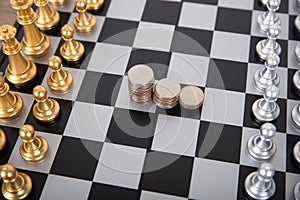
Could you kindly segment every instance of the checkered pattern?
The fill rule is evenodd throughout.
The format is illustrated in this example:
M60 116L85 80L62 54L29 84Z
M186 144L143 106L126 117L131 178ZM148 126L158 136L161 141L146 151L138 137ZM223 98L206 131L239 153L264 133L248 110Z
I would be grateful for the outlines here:
M75 31L76 38L85 45L85 56L80 62L71 64L64 61L64 67L70 71L75 79L72 90L66 94L58 94L49 90L49 96L58 100L61 106L61 113L58 121L50 125L41 124L33 116L31 111L34 101L31 94L33 86L21 90L11 85L11 90L19 93L23 98L25 106L22 115L12 122L0 122L1 127L7 134L7 145L0 158L1 164L12 163L21 171L28 173L33 180L34 188L29 199L51 200L56 199L126 199L157 200L248 199L243 187L245 177L260 164L250 159L246 149L247 138L259 133L259 126L251 115L251 105L257 99L262 95L254 88L253 75L256 70L263 67L261 62L255 55L255 46L257 42L266 37L257 30L256 18L266 10L258 4L258 0L130 0L105 0L103 8L93 13L97 20L97 26L91 34L83 34ZM277 190L274 199L293 199L293 188L296 182L300 180L300 171L293 162L292 149L295 143L300 140L299 133L292 125L290 115L292 107L298 103L299 97L294 94L291 87L292 75L298 68L293 51L300 37L295 34L293 24L295 18L300 12L294 0L282 1L278 14L282 23L282 31L279 42L282 47L281 62L278 70L281 80L279 87L281 93L278 101L281 111L280 117L274 122L278 130L275 140L278 148L275 157L270 161L276 169L275 179ZM146 63L153 69L156 80L168 77L177 79L183 86L191 84L202 88L206 95L202 108L194 111L188 111L178 106L167 111L150 104L143 106L134 104L129 100L126 73L134 64ZM37 132L49 141L50 153L44 163L35 165L24 162L19 155L19 146L22 141L18 137L18 129L25 123L33 124ZM57 8L61 15L61 23L57 29L47 33L50 37L52 43L50 51L45 57L35 60L38 68L37 84L44 84L47 88L46 79L50 72L47 66L47 58L54 54L59 55L59 49L63 42L61 38L60 29L65 22L71 25L76 12L72 0L67 5ZM8 61L8 57L1 55L1 70L3 73ZM22 38L23 30L19 27L18 40Z

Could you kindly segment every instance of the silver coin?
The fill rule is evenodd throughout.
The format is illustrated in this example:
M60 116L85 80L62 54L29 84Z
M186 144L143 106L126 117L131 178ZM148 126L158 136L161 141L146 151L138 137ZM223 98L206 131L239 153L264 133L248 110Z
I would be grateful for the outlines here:
M154 74L152 69L146 65L140 64L132 67L128 72L128 82L133 88L144 87L148 85L150 85L154 83Z
M168 78L164 78L164 79L159 80L155 86L155 87L154 91L156 96L160 99L168 99L166 100L174 99L178 98L181 88L179 83L176 80Z
M200 107L203 103L204 99L204 95L203 91L199 88L195 86L186 86L181 90L179 100L181 106L187 109L196 109Z

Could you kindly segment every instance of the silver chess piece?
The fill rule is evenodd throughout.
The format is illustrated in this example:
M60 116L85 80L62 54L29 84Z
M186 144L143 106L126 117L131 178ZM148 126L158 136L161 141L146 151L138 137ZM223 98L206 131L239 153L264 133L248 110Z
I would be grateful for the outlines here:
M263 200L271 198L275 193L276 189L276 185L274 179L273 181L274 174L275 176L275 171L272 165L268 163L262 163L259 167L257 171L250 174L246 177L244 184L245 189L248 195L254 199L261 200Z
M296 0L296 3L299 8L300 6L300 0Z
M300 93L300 70L298 70L294 73L292 81L294 86L296 90L296 93Z
M295 19L294 24L297 31L300 32L300 15L298 15Z
M263 98L257 100L253 103L252 107L252 111L257 120L261 121L262 122L268 122L277 119L280 113L280 109L277 103L276 102L279 96L279 91L278 87L274 86L270 86L268 87L267 87L264 93Z
M267 6L268 0L259 0L260 2L263 6Z
M280 44L276 41L278 38L281 32L281 27L279 24L275 24L271 26L270 26L267 33L267 39L264 39L258 42L256 46L256 51L258 55L261 59L265 60L268 55L272 54L276 54L279 56L281 53L281 48Z
M300 104L298 104L294 106L291 113L292 120L295 127L300 130Z
M298 141L295 145L293 149L293 155L298 165L300 165L300 141Z
M260 127L260 131L258 135L255 135L250 138L249 138L247 146L248 151L250 156L254 159L259 161L263 160L267 160L273 157L276 152L276 145L273 139L276 134L276 128L273 124L269 123L265 123Z
M296 200L300 200L300 181L299 181L295 184L294 189L294 199Z
M300 43L297 45L296 46L294 51L296 58L297 62L299 62L300 64Z
M271 54L267 56L265 62L265 67L256 71L253 78L254 78L254 82L257 89L261 91L263 91L269 86L273 85L278 86L280 82L280 78L276 71L275 70L278 66L280 62L280 59L278 55L274 54Z
M269 10L259 16L257 20L259 30L264 33L266 33L269 27L275 24L280 24L280 20L276 13L277 9L278 11L281 3L281 0L268 0L267 3L267 9Z

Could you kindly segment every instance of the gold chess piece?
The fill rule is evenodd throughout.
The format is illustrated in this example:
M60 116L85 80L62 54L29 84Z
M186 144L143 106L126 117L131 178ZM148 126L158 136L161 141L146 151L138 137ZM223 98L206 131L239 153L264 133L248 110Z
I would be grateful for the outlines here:
M90 10L97 10L102 7L103 3L104 5L104 0L87 0L87 9Z
M18 172L14 166L10 164L4 164L0 169L0 173L1 177L3 180L2 188L2 192L3 196L7 199L13 200L22 199L26 198L30 193L32 189L32 183L31 179L28 175L24 173Z
M49 0L34 0L35 5L38 7L37 12L36 12L38 17L35 23L38 28L42 30L50 30L58 25L60 18L60 16L58 12L54 9L49 6Z
M9 91L9 86L4 80L3 76L0 76L0 118L3 119L13 119L20 115L23 107L23 101L20 95Z
M16 28L11 25L2 25L0 28L0 40L2 40L3 45L2 49L3 49L4 54L8 55L9 61L5 74L6 74L6 79L13 84L17 86L22 86L34 80L35 77L37 73L37 69L35 64L34 63L34 62L24 58L20 52L21 48L20 44L15 37L17 32Z
M75 0L75 5L77 12L78 10L78 15L74 18L73 23L75 28L80 32L89 32L93 30L96 24L96 20L95 16L87 12L87 0Z
M26 124L21 127L19 131L19 135L22 140L22 144L20 145L20 149L19 149L21 157L25 160L29 162L38 162L42 161L46 157L48 150L48 143L46 139L41 136L37 136L35 132L34 127L31 125Z
M53 90L59 92L67 92L71 87L73 82L73 78L71 73L69 71L65 70L62 69L62 60L57 56L53 56L48 59L48 63L49 67L52 72L48 77L47 82L48 86Z
M0 150L1 152L4 148L6 143L6 137L5 133L1 128L0 130Z
M84 48L83 44L79 42L74 40L74 32L73 28L69 25L68 26L67 24L63 26L61 30L62 37L65 41L65 43L61 46L60 51L61 56L66 60L70 62L75 62L81 59L84 53Z
M33 95L35 100L37 101L33 108L33 115L39 120L43 122L49 122L54 121L59 114L60 110L60 106L58 102L57 101L53 99L48 97L48 93L45 87L41 85L37 85L33 90Z
M69 1L67 0L50 0L51 3L56 6L61 6L67 3Z
M25 54L32 57L40 57L46 54L50 46L50 41L48 37L44 34L40 32L35 23L36 19L37 21L37 16L31 7L33 3L33 0L10 0L10 4L13 9L17 11L17 19L18 23L22 25L24 29L24 36L22 41L21 44L22 49Z

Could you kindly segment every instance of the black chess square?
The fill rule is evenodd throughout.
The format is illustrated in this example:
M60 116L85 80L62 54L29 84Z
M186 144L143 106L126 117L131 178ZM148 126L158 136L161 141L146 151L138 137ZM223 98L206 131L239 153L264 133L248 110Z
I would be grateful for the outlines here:
M213 33L212 31L195 29L190 28L176 27L171 47L171 51L174 52L190 54L197 55L205 56L209 56L210 54L212 42Z
M180 196L187 197L189 192L190 182L191 177L193 168L193 158L184 156L182 156L152 151L147 153L140 185L140 189L151 191ZM178 169L180 169L180 173L178 173Z
M226 8L219 7L218 9L215 29L221 31L239 33L245 34L249 35L251 31L251 25L252 13L251 11L234 9Z
M152 148L151 147L156 125L158 116L156 114L143 112L139 111L128 110L117 108L115 108L113 114L111 122L108 131L106 141L123 145L133 146L148 149Z
M288 99L299 100L300 100L300 94L295 87L293 83L293 78L294 74L298 71L295 69L288 69L288 87L287 85L288 89Z
M181 8L181 3L179 2L171 1L151 0L146 2L146 4L142 18L142 21L146 21L160 23L168 24L177 25L180 14Z
M211 159L228 162L233 163L239 163L240 153L240 149L242 132L242 128L234 126L214 123L210 122L201 121L200 123L199 134L197 143L197 147L196 154L198 157ZM212 146L208 147L209 146L203 142L210 141ZM209 148L209 152L207 148Z
M294 157L293 153L293 149L297 142L300 141L300 137L299 136L287 134L287 144L286 167L286 171L288 172L295 173L299 174L300 172L300 165L296 160Z
M170 61L171 56L171 52L163 52L151 50L135 49L131 52L131 53L126 71L127 73L129 69L135 65L140 64L145 64L152 68L153 72L154 72L154 76L156 80L162 79L167 77L168 69Z
M95 103L97 104L113 106L115 104L119 91L122 80L122 76L115 75L95 72L87 71L78 94L77 99L79 101L91 103Z
M17 140L19 136L19 130L18 128L14 128L10 127L0 126L0 127L4 132L6 136L6 142L5 146L1 151L0 161L0 165L2 165L8 163L8 161L13 150Z
M247 63L236 62L217 59L210 59L209 69L208 72L206 86L212 88L214 88L230 90L241 92L245 92L246 88L247 72ZM233 78L232 74L239 74ZM217 81L221 75L221 81Z
M107 18L106 18L100 35L98 39L98 42L102 42L106 43L115 44L119 45L132 46L135 38L136 33L138 26L138 22L126 20Z
M88 200L100 200L98 199L105 200L122 199L126 198L127 199L134 200L138 200L140 195L140 191L131 189L125 188L109 185L101 184L97 183L93 183L89 194Z
M59 147L51 169L50 173L64 176L71 177L88 180L92 181L94 176L94 175L100 155L102 149L103 143L94 141L67 137L63 137Z
M252 106L254 102L258 99L262 98L262 96L254 95L250 94L246 94L244 117L244 126L254 128L259 129L263 122L260 122L256 120L252 112ZM280 113L279 117L275 120L270 123L273 123L276 127L278 132L280 132L285 133L286 131L286 103L287 105L286 99L280 99L280 97L277 101L277 103L280 108Z

